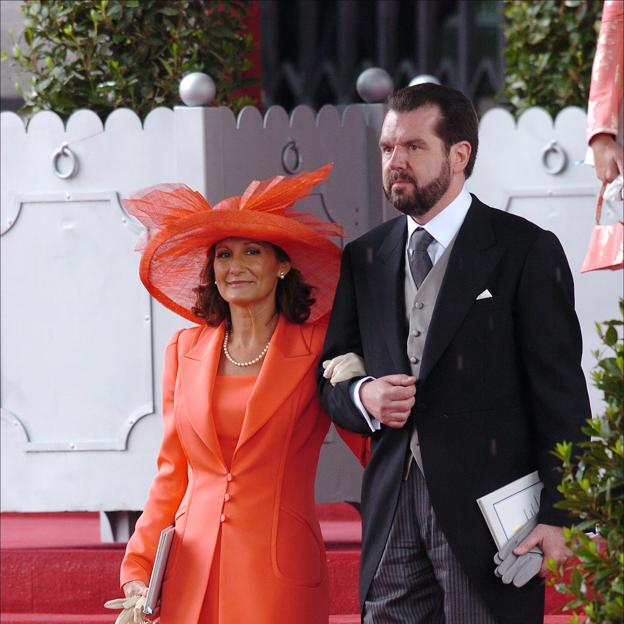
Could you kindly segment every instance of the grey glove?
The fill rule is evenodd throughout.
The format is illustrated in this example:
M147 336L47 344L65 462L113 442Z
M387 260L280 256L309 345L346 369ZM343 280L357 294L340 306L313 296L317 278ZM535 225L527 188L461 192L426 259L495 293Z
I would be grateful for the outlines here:
M540 571L543 559L543 552L539 547L535 547L523 555L519 556L515 555L513 551L530 533L536 525L536 519L531 519L517 531L497 553L494 557L494 561L497 565L494 573L506 584L513 583L514 586L519 587L524 585Z

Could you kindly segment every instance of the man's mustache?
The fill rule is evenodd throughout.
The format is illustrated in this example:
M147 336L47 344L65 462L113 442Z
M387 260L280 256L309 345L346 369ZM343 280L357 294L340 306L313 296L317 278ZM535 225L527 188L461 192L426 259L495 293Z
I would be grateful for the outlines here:
M417 186L414 178L406 172L392 171L389 176L389 186L393 186L391 185L398 180L407 181L411 183L415 186Z

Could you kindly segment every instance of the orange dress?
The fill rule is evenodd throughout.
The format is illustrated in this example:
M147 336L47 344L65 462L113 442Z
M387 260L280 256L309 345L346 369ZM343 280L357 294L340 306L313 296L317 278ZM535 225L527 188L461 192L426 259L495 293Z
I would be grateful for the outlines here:
M216 377L213 390L212 403L215 428L224 461L229 471L231 468L232 460L240 435L243 425L247 404L256 380L256 376L248 376L220 375ZM199 624L219 624L219 596L221 545L221 540L219 535L213 558L208 584L200 617Z

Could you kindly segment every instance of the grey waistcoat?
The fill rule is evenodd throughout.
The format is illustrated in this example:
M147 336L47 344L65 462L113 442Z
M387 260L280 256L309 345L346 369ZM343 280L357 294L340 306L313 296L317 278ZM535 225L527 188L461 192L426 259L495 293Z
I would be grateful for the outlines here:
M405 276L405 291L406 313L408 324L407 353L412 375L418 379L427 335L436 301L446 270L451 251L455 241L455 236L430 271L418 290L408 275ZM423 473L423 468L417 429L413 422L410 444L411 456L408 463L408 472L413 458Z

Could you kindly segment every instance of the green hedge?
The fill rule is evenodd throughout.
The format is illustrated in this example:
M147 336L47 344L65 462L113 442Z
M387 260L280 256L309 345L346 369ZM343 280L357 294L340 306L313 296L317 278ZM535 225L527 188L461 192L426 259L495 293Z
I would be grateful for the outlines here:
M158 105L171 106L180 103L178 92L179 80L190 71L204 71L213 78L217 87L216 103L237 109L254 101L240 93L240 89L252 84L244 76L251 66L249 58L254 43L243 22L249 4L242 0L215 1L185 0L27 0L22 6L25 22L24 30L10 54L3 53L5 59L9 58L30 77L30 86L23 91L25 102L23 110L29 113L50 108L64 117L79 108L88 108L104 116L117 107L128 107L143 116Z
M558 443L555 454L562 461L563 479L558 489L565 498L556 505L569 511L581 521L564 531L566 540L578 562L566 581L563 568L557 569L553 562L549 562L549 567L555 574L550 581L558 590L571 598L566 608L581 611L593 624L618 624L624 621L624 345L622 331L624 324L624 299L619 299L620 318L596 324L604 349L596 352L597 366L592 372L593 384L603 392L605 413L588 420L584 432L588 439L574 447L569 443ZM597 537L593 539L586 535L587 530L597 533ZM579 620L576 616L570 622L578 624Z
M567 106L587 107L591 72L603 4L602 0L504 0L504 31L506 46L503 54L506 64L504 94L516 115L530 107L539 105L554 115Z

